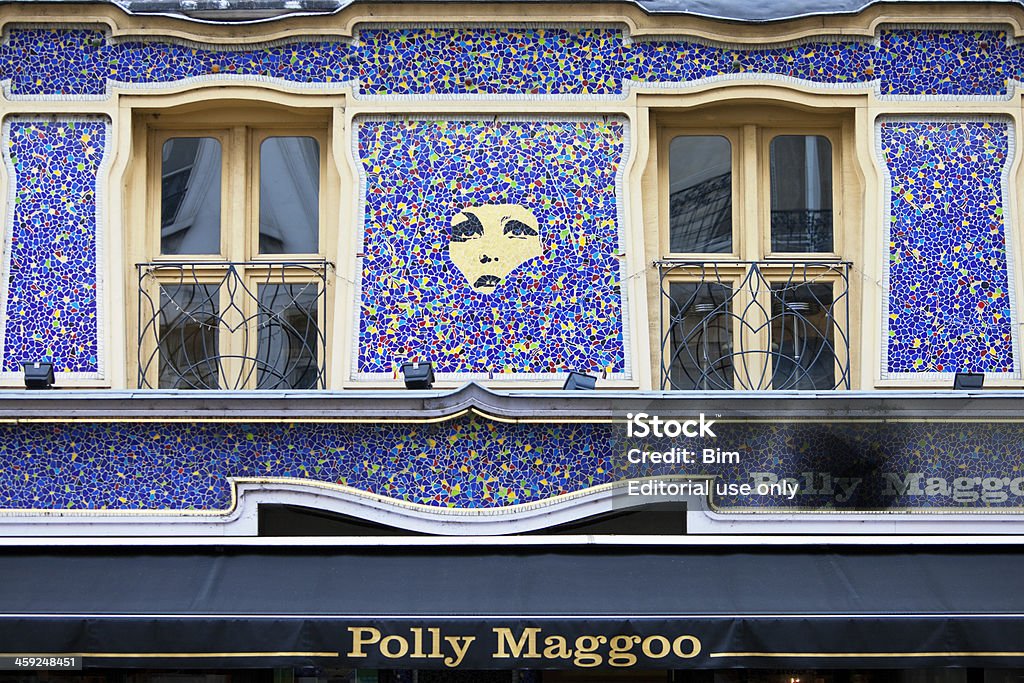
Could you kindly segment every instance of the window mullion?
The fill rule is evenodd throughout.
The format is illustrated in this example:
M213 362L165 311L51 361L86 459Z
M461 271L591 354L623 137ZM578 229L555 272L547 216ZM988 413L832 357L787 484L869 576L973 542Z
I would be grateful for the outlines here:
M736 304L738 313L738 329L736 333L736 346L740 353L736 357L736 387L742 389L760 387L771 370L764 367L766 356L755 350L767 348L769 334L766 328L768 317L763 309L766 304L765 295L758 286L758 279L751 270L752 266L747 264L737 280ZM737 234L739 255L741 260L753 263L760 259L763 253L762 214L761 199L763 178L760 163L758 126L748 124L741 127L739 133L738 158L736 163L740 184Z
M762 178L759 165L758 130L755 125L744 125L740 131L740 141L737 164L740 176L740 209L738 217L738 250L741 260L757 261L762 252L762 232L760 228L762 217L761 202L760 198Z
M247 246L246 233L249 192L249 175L247 165L247 128L239 126L231 128L228 135L227 170L225 179L226 201L224 222L225 226L224 245L226 258L233 262L243 262L247 260Z
M247 208L249 191L247 161L247 129L243 126L234 126L227 133L227 142L225 183L224 234L223 241L225 258L230 262L240 264L247 261ZM248 383L239 383L239 378L245 378L244 359L247 355L246 342L246 319L251 315L246 298L244 286L247 278L244 266L238 265L234 273L226 273L221 287L220 300L225 333L220 340L224 378L222 389L249 389Z

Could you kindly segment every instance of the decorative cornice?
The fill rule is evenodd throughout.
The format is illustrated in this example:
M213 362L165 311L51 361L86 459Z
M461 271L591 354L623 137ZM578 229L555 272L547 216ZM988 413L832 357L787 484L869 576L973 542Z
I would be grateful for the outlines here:
M947 420L982 421L1024 421L1024 391L961 392L947 391L919 392L896 391L758 392L691 392L519 390L494 391L472 382L452 391L362 390L340 391L48 391L6 391L0 394L0 422L191 422L282 422L421 423L440 422L472 414L494 421L527 423L608 422L632 412L667 415L703 413L746 420L771 421L782 419L849 421Z

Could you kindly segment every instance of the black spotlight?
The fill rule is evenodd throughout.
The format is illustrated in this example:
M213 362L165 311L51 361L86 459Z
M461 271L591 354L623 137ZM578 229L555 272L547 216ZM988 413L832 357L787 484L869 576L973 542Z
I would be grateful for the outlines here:
M47 389L51 389L55 383L53 364L44 362L36 362L32 363L24 363L23 366L25 388L34 390Z
M597 377L578 372L571 371L563 387L564 390L594 390L596 387Z
M954 390L979 390L983 388L985 374L981 373L959 372L955 374L953 386Z
M406 389L431 389L434 382L434 375L432 363L428 362L423 363L417 362L402 364L401 369L404 379Z

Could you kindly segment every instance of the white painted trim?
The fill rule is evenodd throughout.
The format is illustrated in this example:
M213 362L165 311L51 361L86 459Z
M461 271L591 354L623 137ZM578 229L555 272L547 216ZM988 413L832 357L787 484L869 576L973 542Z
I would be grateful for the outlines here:
M163 537L256 537L258 533L258 508L264 504L289 505L342 514L418 533L435 534L442 538L494 537L531 532L606 513L626 510L651 502L649 498L627 495L627 482L609 484L526 504L489 508L443 508L405 502L335 484L283 478L230 479L235 503L225 510L16 510L0 512L0 547L13 538L38 537L93 537L140 536ZM687 503L687 536L607 536L608 542L666 543L701 535L774 534L808 534L808 542L821 535L865 534L880 535L926 533L954 533L974 537L990 534L1016 534L1010 537L1024 543L1024 513L998 512L983 515L967 513L822 513L766 512L718 513L708 510L703 497L657 498ZM537 536L538 542L560 544L572 536ZM377 543L370 536L360 542ZM601 537L589 535L579 538L592 539Z

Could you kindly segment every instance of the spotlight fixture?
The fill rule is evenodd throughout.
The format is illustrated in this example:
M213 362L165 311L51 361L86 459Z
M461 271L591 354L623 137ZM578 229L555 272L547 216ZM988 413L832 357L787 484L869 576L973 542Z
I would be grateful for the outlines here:
M594 390L596 387L597 377L579 372L571 371L563 387L564 390Z
M985 374L981 373L959 372L955 374L953 386L954 390L978 390L983 388Z
M36 390L51 389L55 383L53 364L48 362L23 363L24 379L24 384L26 389Z
M423 363L417 362L414 362L401 365L401 369L406 389L431 389L434 382L434 375L432 363L428 362Z

